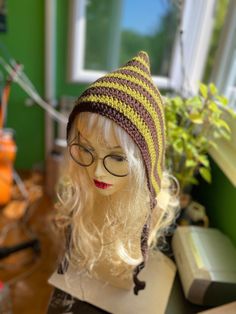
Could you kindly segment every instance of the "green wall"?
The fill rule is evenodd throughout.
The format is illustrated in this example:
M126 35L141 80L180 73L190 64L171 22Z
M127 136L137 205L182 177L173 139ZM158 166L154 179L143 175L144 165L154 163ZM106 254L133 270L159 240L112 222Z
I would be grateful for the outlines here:
M9 58L10 56L24 65L25 71L41 95L43 94L43 61L44 41L43 37L44 25L44 1L37 1L23 0L21 1L7 1L7 6L8 14L7 18L8 30L6 34L0 34L1 49L0 52L4 58ZM24 91L15 83L12 85L9 103L8 107L7 122L6 126L15 130L16 134L16 141L18 148L16 164L16 168L26 169L31 167L35 164L39 163L43 160L44 148L44 115L42 111L38 106L28 107L25 106L25 101L28 97Z
M22 0L20 1L7 1L7 9L8 13L7 17L8 31L4 34L0 33L0 38L1 48L0 53L5 59L10 56L24 65L25 72L32 82L41 96L44 96L44 0ZM25 106L25 100L29 97L15 82L12 86L9 102L6 126L15 130L15 137L18 149L15 165L16 169L29 169L33 167L43 165L44 159L44 111L37 105L30 107ZM82 85L66 83L67 52L68 14L68 1L58 0L57 2L57 37L56 62L57 66L56 71L56 97L58 101L62 95L78 96L85 87ZM1 66L0 71L2 72Z
M218 228L223 232L229 236L236 246L236 189L226 177L216 164L216 163L211 160L212 176L212 183L208 184L202 181L198 187L194 189L194 195L206 208L210 221L210 226Z

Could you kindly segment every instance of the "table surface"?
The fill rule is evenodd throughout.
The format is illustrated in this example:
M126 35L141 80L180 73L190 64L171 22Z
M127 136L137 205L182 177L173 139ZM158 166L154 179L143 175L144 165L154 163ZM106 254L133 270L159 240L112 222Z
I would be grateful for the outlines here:
M65 293L55 287L49 306L47 314L69 313L90 314L102 314L109 313L90 304L71 297L68 294L66 299L65 297ZM179 277L177 273L165 313L166 314L195 314L210 308L210 307L195 305L191 303L185 298ZM157 312L157 314L163 314L158 312Z

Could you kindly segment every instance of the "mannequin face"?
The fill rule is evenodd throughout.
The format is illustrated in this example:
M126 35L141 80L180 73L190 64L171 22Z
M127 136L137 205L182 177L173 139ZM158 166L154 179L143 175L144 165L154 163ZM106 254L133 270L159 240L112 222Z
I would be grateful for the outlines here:
M115 173L120 173L120 167L128 167L128 163L124 152L120 145L117 141L115 136L113 132L107 138L106 142L95 132L86 133L85 131L81 132L78 130L80 135L79 136L79 144L88 151L95 157L94 162L90 166L86 167L87 172L91 183L96 193L102 196L109 196L114 194L119 191L128 186L129 174L121 177L115 176L106 170L103 163L103 158L109 155L113 156L111 159L111 168L108 169Z

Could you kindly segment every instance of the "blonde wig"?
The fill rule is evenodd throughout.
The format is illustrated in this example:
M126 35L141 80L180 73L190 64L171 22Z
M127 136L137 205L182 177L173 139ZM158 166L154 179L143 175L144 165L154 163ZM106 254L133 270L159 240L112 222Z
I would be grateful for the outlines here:
M132 270L143 261L141 249L141 235L145 224L150 218L150 228L148 238L148 248L156 248L159 241L165 234L175 220L178 203L176 195L170 192L171 185L169 176L165 170L162 178L160 191L156 199L158 204L151 211L150 202L150 192L147 185L145 169L139 149L128 134L113 121L98 114L83 112L76 117L70 132L68 142L70 143L77 135L79 131L84 134L90 134L95 131L100 145L109 145L109 134L115 134L116 140L122 148L127 158L129 166L128 184L125 188L113 195L104 197L104 201L98 205L87 174L87 169L76 164L67 152L65 158L65 163L57 191L58 198L57 211L57 225L65 232L69 228L71 233L67 255L67 259L75 266L79 265L79 269L85 270L91 275L115 285L117 284L111 280L119 275L120 281L132 279ZM102 271L104 264L110 275L106 277ZM101 220L97 219L99 212L104 213Z

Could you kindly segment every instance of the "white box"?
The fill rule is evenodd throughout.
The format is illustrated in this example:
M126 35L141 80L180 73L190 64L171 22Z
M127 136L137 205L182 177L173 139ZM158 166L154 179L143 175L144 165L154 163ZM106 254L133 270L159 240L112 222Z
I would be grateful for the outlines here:
M210 305L214 306L224 304L236 300L236 250L229 238L217 229L192 226L178 227L172 239L172 245L175 258L186 298L193 303L201 305Z

